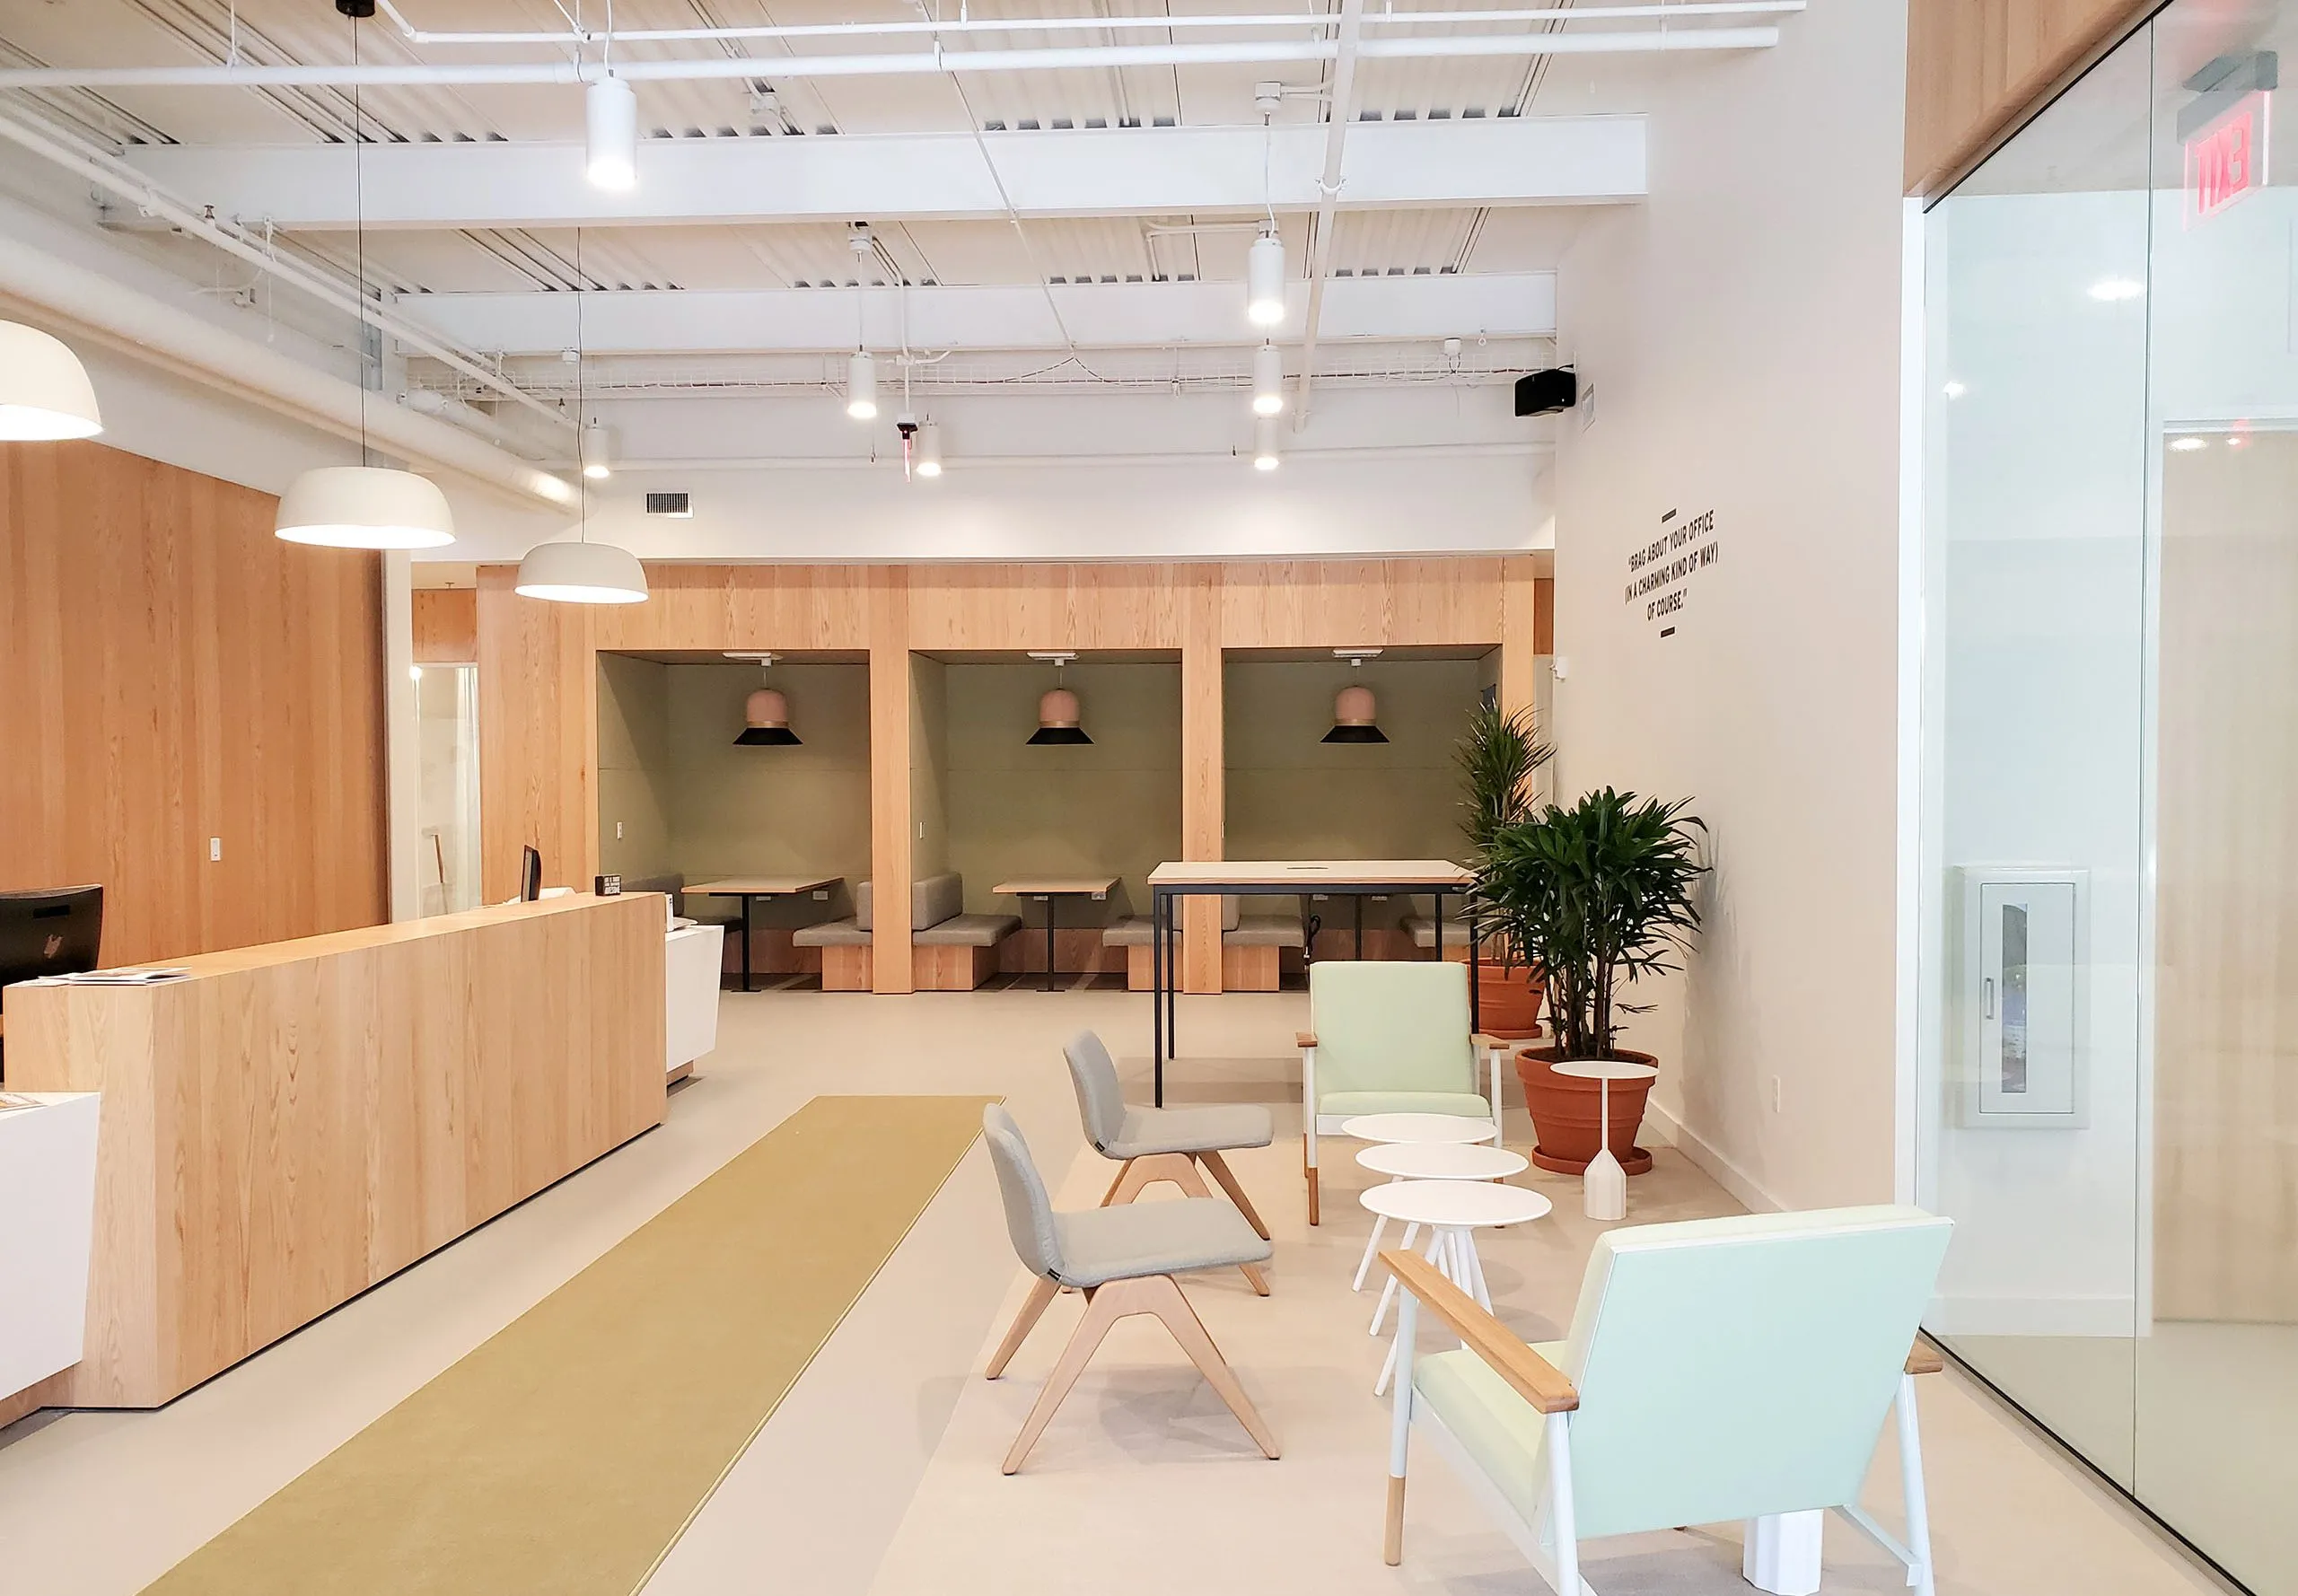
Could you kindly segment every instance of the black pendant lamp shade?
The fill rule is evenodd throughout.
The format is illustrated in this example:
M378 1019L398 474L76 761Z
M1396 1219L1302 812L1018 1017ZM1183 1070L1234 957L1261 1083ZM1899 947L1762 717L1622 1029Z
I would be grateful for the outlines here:
M1376 702L1372 689L1354 683L1341 690L1335 697L1334 724L1320 741L1328 744L1365 744L1386 743L1390 741L1376 724ZM1364 659L1379 653L1379 649L1334 651L1338 656L1348 659L1353 667L1360 667Z
M1092 741L1082 729L1080 703L1075 694L1060 686L1040 696L1038 729L1025 741L1028 746L1065 745L1091 745ZM1076 656L1070 652L1031 652L1031 659L1056 664L1057 673Z
M775 688L762 688L749 693L745 705L745 729L734 741L737 746L801 746L802 740L788 727L789 713L785 695ZM771 668L773 654L729 654L729 657L754 661L763 668Z

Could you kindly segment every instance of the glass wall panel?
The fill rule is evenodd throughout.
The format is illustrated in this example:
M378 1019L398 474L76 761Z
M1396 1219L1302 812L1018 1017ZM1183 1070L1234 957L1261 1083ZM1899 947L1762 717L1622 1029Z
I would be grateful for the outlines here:
M1925 561L1918 1197L1959 1223L1929 1326L1947 1346L2240 1581L2272 1596L2297 1593L2298 1425L2298 193L2274 163L2280 59L2298 44L2298 0L2180 0L2159 13L1929 214L1925 227Z

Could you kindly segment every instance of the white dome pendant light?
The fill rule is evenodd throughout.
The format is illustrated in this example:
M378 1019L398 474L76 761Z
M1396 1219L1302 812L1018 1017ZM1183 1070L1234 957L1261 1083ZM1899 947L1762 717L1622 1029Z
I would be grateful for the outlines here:
M0 441L57 441L87 438L103 430L92 386L81 362L62 341L39 329L14 322L0 321Z
M1267 342L1254 353L1252 366L1253 394L1252 409L1257 417L1272 417L1280 414L1285 406L1282 355L1272 343Z
M365 417L369 391L363 372L360 388L360 466L317 468L297 476L280 500L275 522L276 535L283 540L309 545L372 550L411 550L440 548L454 541L452 517L445 498L436 485L409 471L369 466ZM364 134L360 125L359 87L353 84L354 114L355 211L359 298L365 302L363 189ZM359 19L351 20L353 64L359 62Z
M514 589L521 596L554 602L590 604L627 604L645 601L649 596L644 567L635 555L615 545L587 541L587 492L581 501L576 539L548 542L531 548L521 564ZM576 332L576 414L583 413L583 314L582 229L575 232L574 257Z

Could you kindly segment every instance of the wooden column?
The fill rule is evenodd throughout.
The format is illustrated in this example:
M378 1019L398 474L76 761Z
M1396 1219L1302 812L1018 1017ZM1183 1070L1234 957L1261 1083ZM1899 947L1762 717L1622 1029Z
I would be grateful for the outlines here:
M908 568L884 566L872 569L866 601L870 646L872 874L875 906L873 933L873 991L882 994L907 994L915 990L911 933L908 912L914 835L911 800L911 697Z
M598 861L596 673L593 607L524 599L515 593L516 566L487 566L479 572L478 622L482 879L483 899L494 903L516 894L522 846L532 845L542 853L546 884L591 888Z
M1535 660L1539 654L1552 652L1552 616L1548 600L1553 590L1553 582L1535 576L1532 559L1522 557L1505 561L1503 578L1503 644L1499 677L1500 706L1509 711L1533 706L1537 701L1538 685Z
M1221 566L1206 563L1183 568L1180 582L1182 615L1182 815L1184 858L1213 862L1224 856L1224 764ZM1183 899L1182 990L1188 993L1219 993L1224 988L1220 899L1200 897Z

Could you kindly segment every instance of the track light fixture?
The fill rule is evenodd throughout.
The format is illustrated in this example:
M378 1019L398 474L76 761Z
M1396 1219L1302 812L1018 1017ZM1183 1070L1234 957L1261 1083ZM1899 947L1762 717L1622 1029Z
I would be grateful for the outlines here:
M1252 365L1253 385L1252 412L1258 417L1274 417L1285 409L1283 356L1272 343L1265 342L1254 354Z
M873 356L865 350L858 349L848 360L846 414L853 418L864 421L873 419L878 414L875 364Z
M580 429L580 448L583 477L593 480L604 480L611 476L610 455L607 430L601 423L594 418Z
M610 75L591 83L585 92L586 148L586 177L592 186L609 191L627 191L635 188L637 140L637 115L636 93L626 80Z

